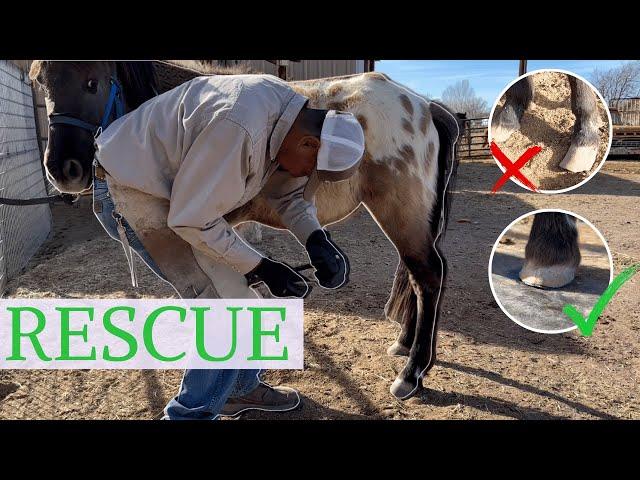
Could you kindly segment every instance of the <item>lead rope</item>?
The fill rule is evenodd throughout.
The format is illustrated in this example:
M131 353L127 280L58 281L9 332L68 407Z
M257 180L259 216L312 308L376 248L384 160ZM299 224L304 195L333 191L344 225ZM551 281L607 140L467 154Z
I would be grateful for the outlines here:
M122 97L122 90L117 80L112 78L110 94L101 124L97 129L93 138L97 138L109 124L113 108L115 105L115 118L118 119L124 115L124 103ZM138 288L138 284L134 260L135 256L128 240L123 222L123 216L114 209L111 216L116 220L117 225L117 229L130 272L132 285L134 288ZM96 171L100 166L96 159L94 159L94 177Z
M112 213L113 218L116 220L117 226L117 230L122 244L129 268L131 276L132 285L134 288L138 288L138 284L136 272L135 267L133 250L129 243L128 239L126 235L126 231L123 222L122 216L114 210Z

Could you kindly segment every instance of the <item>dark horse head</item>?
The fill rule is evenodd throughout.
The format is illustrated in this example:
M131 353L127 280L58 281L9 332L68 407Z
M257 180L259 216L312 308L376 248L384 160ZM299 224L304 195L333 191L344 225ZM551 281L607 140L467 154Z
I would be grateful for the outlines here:
M75 119L96 128L101 125L114 81L122 87L122 95L126 111L131 111L156 94L157 88L155 73L151 62L86 62L34 61L29 74L30 78L41 86L45 93L47 113L50 119L59 116ZM92 164L94 156L94 131L73 124L52 122L49 126L48 142L44 157L44 165L49 179L61 192L76 193L91 187L92 178Z

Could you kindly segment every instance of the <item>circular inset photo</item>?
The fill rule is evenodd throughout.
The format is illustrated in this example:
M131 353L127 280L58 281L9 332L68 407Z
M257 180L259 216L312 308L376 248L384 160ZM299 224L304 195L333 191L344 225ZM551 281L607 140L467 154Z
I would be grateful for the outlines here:
M532 71L520 77L505 88L492 108L489 119L488 136L513 163L532 147L539 146L540 150L518 171L542 193L561 193L575 188L589 180L603 165L612 143L612 126L611 115L601 94L585 79L569 71L548 69ZM524 188L532 190L512 175L511 179ZM506 171L505 167L496 160L502 171Z
M501 234L494 244L489 261L489 281L494 298L504 313L512 320L527 329L541 333L561 333L578 328L562 311L565 305L571 304L586 317L593 306L613 279L613 263L609 249L603 236L590 222L574 213L562 210L544 209L528 213L513 221Z

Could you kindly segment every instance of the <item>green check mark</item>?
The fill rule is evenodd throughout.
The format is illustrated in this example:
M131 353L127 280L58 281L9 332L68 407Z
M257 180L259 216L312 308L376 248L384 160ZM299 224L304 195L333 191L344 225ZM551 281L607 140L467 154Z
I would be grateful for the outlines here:
M593 309L586 319L581 315L573 305L567 304L564 306L563 311L577 326L583 336L591 336L598 319L619 288L636 273L640 270L640 264L636 264L622 271L607 288L598 300Z

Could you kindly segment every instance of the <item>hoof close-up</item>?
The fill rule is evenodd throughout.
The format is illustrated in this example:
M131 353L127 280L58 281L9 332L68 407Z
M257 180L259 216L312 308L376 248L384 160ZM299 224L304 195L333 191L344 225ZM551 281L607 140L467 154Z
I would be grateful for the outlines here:
M519 274L520 279L527 285L544 288L560 288L570 283L574 280L576 272L576 267L571 265L545 266L537 266L527 263L522 269Z
M571 145L567 153L559 165L562 168L571 172L577 173L578 172L585 172L590 170L595 162L597 157L598 150L596 146L579 146Z
M412 382L407 380L400 377L397 377L392 384L390 388L390 392L398 399L403 400L410 398L418 390L418 386L417 382Z

